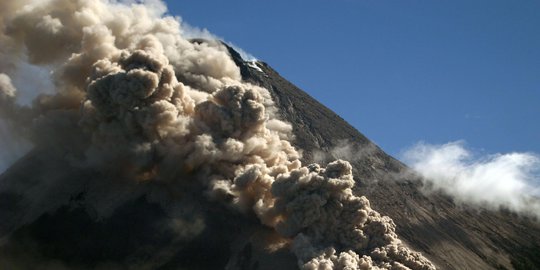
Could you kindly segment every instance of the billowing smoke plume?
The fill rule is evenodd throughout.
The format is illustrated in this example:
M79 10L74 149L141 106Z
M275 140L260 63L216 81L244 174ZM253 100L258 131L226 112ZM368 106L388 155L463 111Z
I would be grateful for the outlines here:
M262 224L274 230L296 256L300 267L306 269L434 269L433 265L420 254L410 250L397 237L393 221L371 209L368 200L351 193L354 183L351 164L341 160L329 163L325 169L315 164L302 167L299 152L291 146L292 126L276 118L272 100L268 90L241 81L240 72L223 45L215 40L191 41L184 38L178 19L163 16L164 8L158 1L149 5L120 3L101 0L52 0L2 3L2 53L10 56L2 59L6 74L0 76L0 113L20 135L28 139L36 149L53 149L70 162L74 167L91 168L105 174L131 179L133 183L153 181L166 186L188 189L203 186L200 196L224 205L233 211L256 216ZM17 92L7 77L17 70L18 62L27 60L32 64L46 66L53 70L52 79L56 89L54 94L38 96L29 108L15 103ZM198 221L188 225L182 220L177 221L182 235L200 231ZM123 185L119 182L99 185ZM190 204L182 197L183 204Z
M480 157L476 156L464 146L463 142L459 141L440 145L418 144L404 153L404 159L417 171L423 175L429 190L440 190L452 196L459 202L496 209L503 208L524 214L540 216L540 158L530 153L516 153L502 154Z

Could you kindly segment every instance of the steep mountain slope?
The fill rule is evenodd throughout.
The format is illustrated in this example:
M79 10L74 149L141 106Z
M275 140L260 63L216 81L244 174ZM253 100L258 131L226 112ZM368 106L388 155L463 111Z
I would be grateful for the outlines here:
M503 211L497 212L475 209L457 205L448 197L441 194L423 194L421 181L403 164L386 154L344 120L282 77L264 62L244 62L234 50L230 49L231 54L241 69L243 79L262 86L270 90L282 118L293 124L296 146L304 151L305 162L313 161L319 151L332 153L332 149L343 146L343 142L349 145L353 153L351 161L358 186L357 192L368 197L373 207L382 213L391 216L397 225L397 231L413 248L422 252L442 269L540 269L540 222Z

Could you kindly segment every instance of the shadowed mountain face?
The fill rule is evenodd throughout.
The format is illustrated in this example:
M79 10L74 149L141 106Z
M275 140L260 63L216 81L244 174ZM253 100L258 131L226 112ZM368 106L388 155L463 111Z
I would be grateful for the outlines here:
M173 188L165 182L138 181L74 166L67 152L61 149L35 149L0 176L0 269L84 269L297 269L297 258L277 240L276 232L262 225L254 214L242 214L203 196L205 188L189 175L184 176L189 189L183 186ZM451 199L440 194L425 195L420 191L421 183L403 164L389 156L337 115L283 78L263 62L244 62L236 51L229 48L231 56L240 69L243 80L269 89L276 106L278 115L293 126L295 148L303 150L304 163L327 162L336 158L346 158L350 160L356 182L355 193L366 196L374 209L392 218L397 225L397 233L409 246L421 252L441 269L531 269L540 267L540 223L510 213L477 210L455 205ZM342 152L333 150L345 147L349 149L344 157ZM276 246L275 250L268 250L267 246Z
M397 233L411 246L424 254L442 269L533 269L540 268L540 222L504 211L497 212L470 208L454 204L451 198L440 194L425 194L421 192L421 182L406 166L385 153L344 120L282 77L265 63L257 61L256 65L261 71L245 64L237 54L231 52L240 68L244 79L269 89L283 119L293 124L293 131L296 136L294 144L303 151L306 163L317 161L317 152L333 153L332 149L342 147L344 141L353 152L348 157L352 165L357 185L356 192L369 198L372 206L383 214L391 217L397 225ZM338 152L337 156L330 155L329 159L340 157Z

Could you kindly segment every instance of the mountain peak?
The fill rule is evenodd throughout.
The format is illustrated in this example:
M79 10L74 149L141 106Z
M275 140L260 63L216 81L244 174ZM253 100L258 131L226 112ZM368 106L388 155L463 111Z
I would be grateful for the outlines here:
M403 164L383 151L338 115L281 76L267 64L263 62L257 62L263 73L251 68L232 47L228 47L230 54L242 71L242 78L247 81L264 87L269 90L279 110L280 117L288 122L293 123L294 145L303 151L303 160L308 163L321 160L318 154L325 153L322 161L341 157L351 160L357 187L354 191L369 198L373 207L382 213L393 218L397 225L397 231L412 248L422 252L442 269L494 269L501 268L529 269L535 265L540 265L540 260L534 254L540 253L539 238L532 241L530 237L540 237L540 224L534 219L517 215L507 211L495 211L475 208L457 204L449 197L437 192L425 193L422 182L417 175Z

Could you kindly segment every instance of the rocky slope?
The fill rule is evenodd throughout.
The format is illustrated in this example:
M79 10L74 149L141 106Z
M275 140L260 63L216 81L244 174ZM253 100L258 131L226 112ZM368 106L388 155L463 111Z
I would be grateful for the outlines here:
M385 153L344 120L300 89L282 77L265 62L245 63L236 52L230 50L236 62L241 68L243 79L268 88L278 106L282 118L293 124L296 146L304 151L305 161L309 163L316 157L318 149L330 154L332 149L342 146L344 141L352 150L354 154L351 163L353 164L358 193L366 196L376 210L393 218L397 226L397 232L415 249L422 252L442 269L540 269L540 222L503 211L496 212L456 205L450 198L441 194L423 194L420 180L403 164ZM257 66L260 70L252 67Z

